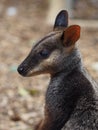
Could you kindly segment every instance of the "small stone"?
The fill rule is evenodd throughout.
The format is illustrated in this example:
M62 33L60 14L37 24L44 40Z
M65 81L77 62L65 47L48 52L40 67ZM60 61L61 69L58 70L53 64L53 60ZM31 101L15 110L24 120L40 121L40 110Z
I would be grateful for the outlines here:
M17 13L17 8L12 6L13 7L8 7L7 11L6 12L7 15L10 16L15 16Z

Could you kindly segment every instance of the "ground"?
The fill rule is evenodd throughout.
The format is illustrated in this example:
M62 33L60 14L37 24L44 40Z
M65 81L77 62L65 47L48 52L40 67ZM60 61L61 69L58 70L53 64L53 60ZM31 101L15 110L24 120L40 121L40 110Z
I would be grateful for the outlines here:
M52 26L46 24L44 20L44 16L41 15L45 13L38 14L38 12L36 12L31 15L27 14L29 13L23 15L23 17L21 17L21 15L10 17L8 16L4 17L0 17L0 130L29 130L33 130L34 126L40 119L43 115L44 101L44 97L45 93L49 80L49 75L42 75L34 77L28 78L24 78L20 76L17 72L17 67L21 62L27 55L31 49L32 48L32 44L34 43L46 34L52 30ZM78 43L79 43L79 47L82 54L83 60L84 63L90 74L98 81L98 57L97 53L98 49L98 28L93 28L91 27L87 28L82 27L81 36L81 37Z

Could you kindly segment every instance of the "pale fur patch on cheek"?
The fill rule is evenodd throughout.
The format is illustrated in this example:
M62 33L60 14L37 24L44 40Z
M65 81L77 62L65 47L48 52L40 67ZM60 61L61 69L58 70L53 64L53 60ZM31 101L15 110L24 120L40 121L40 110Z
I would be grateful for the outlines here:
M36 75L40 74L40 73L42 69L42 68L39 67L41 66L37 66L35 67L33 68L35 69L30 70L27 75L30 76Z
M42 66L52 66L54 63L58 58L60 54L60 50L56 50L54 51L53 51L51 55L46 59L42 61L43 62L39 64Z

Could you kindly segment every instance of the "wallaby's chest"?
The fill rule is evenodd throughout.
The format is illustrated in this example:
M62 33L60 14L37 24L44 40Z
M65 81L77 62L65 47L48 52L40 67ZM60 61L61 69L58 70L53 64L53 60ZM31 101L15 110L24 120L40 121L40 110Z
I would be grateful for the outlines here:
M46 105L49 109L49 111L54 119L54 120L58 118L58 122L59 120L63 123L65 123L69 118L75 106L78 99L79 93L78 95L78 90L77 88L75 89L71 82L69 82L71 81L67 79L66 76L63 76L59 77L57 79L57 77L52 80L47 90L46 95Z

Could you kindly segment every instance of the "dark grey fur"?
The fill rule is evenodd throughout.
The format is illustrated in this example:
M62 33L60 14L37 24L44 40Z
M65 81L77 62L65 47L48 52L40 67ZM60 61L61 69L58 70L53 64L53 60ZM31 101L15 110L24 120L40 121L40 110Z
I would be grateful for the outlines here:
M98 130L98 86L92 79L91 81L90 75L88 78L88 75L83 66L81 62L81 59L76 49L73 55L73 52L72 54L69 58L69 61L72 61L71 64L63 64L63 68L65 65L65 70L62 71L51 77L51 80L47 90L46 97L46 103L48 106L53 116L52 118L54 118L54 121L56 124L55 130L59 130L62 128L62 130ZM78 58L73 58L73 57L77 57ZM53 130L54 128L50 129Z
M67 51L72 47L70 44L71 47L66 47L63 45L62 36L63 31L57 32L53 31L55 32L51 33L47 36L38 42L33 48L28 56L22 63L18 68L18 72L23 76L32 76L30 72L34 75L41 74L46 72L50 73L51 77L51 79L48 87L47 90L45 98L45 109L46 111L45 116L45 120L43 120L43 124L39 124L38 129L36 130L98 130L98 86L96 83L90 76L86 71L82 63L80 54L76 46L75 45L71 52L69 51L71 50ZM67 18L67 14L67 13L63 11L59 15L59 17L57 17L57 21L54 27L57 29L62 27L66 25L67 27L68 18L64 23L63 19ZM45 59L44 59L39 55L41 50L42 52L45 48L46 49L51 52L49 56ZM51 64L47 64L47 59L50 58L51 60L51 54L53 59L52 60ZM33 72L34 68L35 69L35 71L38 66L39 68L38 72ZM53 53L53 52L57 52L58 55L52 55ZM56 26L59 25L60 20L60 27ZM43 66L40 64L43 63ZM46 110L48 107L48 111ZM61 25L62 22L62 26Z

